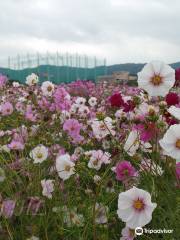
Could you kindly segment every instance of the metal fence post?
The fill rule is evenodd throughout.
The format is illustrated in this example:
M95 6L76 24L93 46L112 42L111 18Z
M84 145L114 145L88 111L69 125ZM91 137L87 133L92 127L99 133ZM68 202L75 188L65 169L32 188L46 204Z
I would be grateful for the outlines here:
M46 57L46 61L47 73L47 81L49 81L49 55L47 51Z
M11 74L10 75L11 71L11 59L9 55L8 60L8 78L12 77L10 76Z
M107 75L107 68L106 57L104 60L104 75Z
M95 56L94 59L94 79L96 83L97 70L96 72L97 68L96 70L97 63L97 60Z
M67 52L66 54L66 84L68 82L69 78L69 57Z

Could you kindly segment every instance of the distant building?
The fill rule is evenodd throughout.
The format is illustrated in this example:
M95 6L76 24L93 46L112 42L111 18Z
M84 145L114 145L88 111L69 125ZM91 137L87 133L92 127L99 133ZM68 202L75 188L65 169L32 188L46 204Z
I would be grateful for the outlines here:
M113 72L112 75L106 75L97 77L97 82L105 82L103 81L109 82L107 81L114 82L122 82L135 81L137 80L137 76L133 75L130 75L130 73L126 71L116 71L118 72Z

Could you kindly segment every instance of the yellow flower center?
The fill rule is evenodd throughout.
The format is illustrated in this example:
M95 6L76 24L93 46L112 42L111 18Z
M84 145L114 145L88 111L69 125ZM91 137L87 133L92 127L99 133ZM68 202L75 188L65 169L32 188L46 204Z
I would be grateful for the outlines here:
M136 236L135 235L135 230L133 229L129 229L129 235L132 237Z
M179 138L176 142L176 147L180 149L180 140Z
M71 168L69 165L66 165L64 168L65 171L69 172Z
M51 92L52 91L52 87L50 86L48 86L47 89L47 91Z
M128 169L126 169L123 171L124 175L128 175L129 173Z
M106 130L106 126L102 123L102 124L99 126L100 130L104 131L102 130Z
M37 153L36 157L37 155L37 159L38 157L39 159L43 157L43 154L41 153Z
M98 164L98 160L97 159L93 161L94 166L97 166Z
M140 210L144 209L144 204L142 200L138 199L134 201L133 206L136 210Z
M156 76L152 77L151 81L153 85L158 86L162 83L162 77L158 75L154 75Z

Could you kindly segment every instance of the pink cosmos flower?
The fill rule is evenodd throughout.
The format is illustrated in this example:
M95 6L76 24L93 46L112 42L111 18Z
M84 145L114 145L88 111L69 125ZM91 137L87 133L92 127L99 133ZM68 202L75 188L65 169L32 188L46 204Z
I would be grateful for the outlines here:
M10 102L6 102L2 104L1 103L0 108L1 114L4 116L11 115L13 112L13 106Z
M2 75L0 75L0 88L4 87L6 84L8 80L8 78L6 76Z
M22 142L13 140L12 141L9 145L8 143L8 148L14 150L23 150L24 148L24 144Z
M67 91L62 87L60 85L55 91L54 95L54 99L55 105L57 110L69 110L71 106L71 102L70 98L71 98Z
M92 151L92 155L91 156L96 159L99 159L102 163L107 164L111 163L110 162L110 159L111 155L107 152L103 152L102 150L98 150L96 151Z
M107 152L103 152L102 150L93 150L91 151L86 153L86 154L91 156L89 162L88 161L88 166L89 168L93 168L97 170L99 170L100 169L102 164L108 164L110 163L110 159L111 155Z
M26 110L25 117L26 119L32 121L32 122L36 122L37 118L37 113L36 115L34 111L33 113L32 106L28 105Z
M2 215L6 218L11 218L13 214L15 206L15 204L16 204L14 200L4 200L2 204L1 211Z
M38 105L39 105L41 109L45 110L49 108L50 106L50 102L46 99L48 98L44 97L42 99L38 101Z
M42 191L43 196L45 196L50 199L52 198L52 193L54 190L54 180L45 180L45 179L41 181L41 185L43 189L43 193Z
M27 214L29 214L36 215L43 205L43 201L38 197L34 196L35 197L30 197L28 200Z
M133 240L135 237L135 231L126 226L126 227L122 229L122 233L121 231L122 237L119 239L122 240Z
M137 175L136 172L135 168L132 166L130 162L126 161L123 161L119 163L116 166L115 172L116 174L116 179L120 181L123 181L131 177L133 177Z
M78 120L74 119L69 119L65 121L63 126L63 130L68 132L68 133L71 137L78 136L80 133L81 127L82 129L82 124L80 124Z
M24 108L25 108L24 104L20 102L17 102L15 106L16 110L19 112L24 112Z

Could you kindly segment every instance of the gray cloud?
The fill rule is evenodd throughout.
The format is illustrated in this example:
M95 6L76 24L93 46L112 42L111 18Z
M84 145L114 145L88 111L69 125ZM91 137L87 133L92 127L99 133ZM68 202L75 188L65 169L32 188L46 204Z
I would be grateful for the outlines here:
M92 0L16 0L0 1L1 16L0 14L0 24L1 28L0 37L0 46L1 58L13 55L26 53L28 51L33 53L37 51L42 52L59 50L64 52L69 51L84 53L91 55L96 55L99 57L107 57L108 63L131 62L140 62L149 61L153 59L160 59L169 62L179 61L180 49L180 31L178 30L180 19L179 11L180 9L180 4L179 0L168 1L168 0Z

